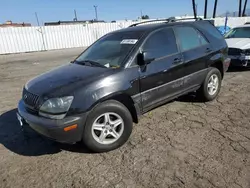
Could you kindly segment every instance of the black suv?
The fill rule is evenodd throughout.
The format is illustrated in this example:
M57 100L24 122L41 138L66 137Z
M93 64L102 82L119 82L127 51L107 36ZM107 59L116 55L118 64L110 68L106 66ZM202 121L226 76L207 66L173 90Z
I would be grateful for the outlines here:
M165 22L148 24L134 24L127 28L110 33L102 37L89 47L73 61L32 79L24 86L22 99L19 103L17 115L21 125L28 125L37 132L58 142L71 143L82 141L87 147L96 152L102 152L112 150L124 144L132 133L133 122L138 124L138 116L164 103L182 95L196 91L197 95L208 101L213 100L219 93L224 73L228 68L230 61L227 54L228 48L224 38L214 26L208 21L203 20L187 21L181 22L177 20L165 20Z

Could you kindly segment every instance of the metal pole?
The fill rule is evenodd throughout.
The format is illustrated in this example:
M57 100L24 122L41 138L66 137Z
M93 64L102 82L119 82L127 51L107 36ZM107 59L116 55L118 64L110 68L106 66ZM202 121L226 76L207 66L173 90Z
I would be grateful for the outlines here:
M40 26L40 25L37 13L35 11L35 16L37 21L37 25Z
M214 19L216 16L216 12L218 0L215 0L214 6L213 17Z
M195 4L196 13L196 17L198 13L198 4Z
M239 17L243 16L241 14L242 4L242 0L239 0L239 12L238 17Z
M207 17L207 10L208 0L205 0L205 4L204 15L204 19L208 18Z
M228 14L230 13L226 12L225 25L224 30L225 28L225 32L226 34L226 30L228 21Z
M79 20L77 18L77 13L75 9L74 12L75 16L74 21L75 21Z
M95 11L96 22L98 20L98 16L97 9L98 6L94 5Z
M197 15L195 5L196 5L195 0L192 0L192 3L194 16L195 20L197 17Z
M242 16L245 16L246 9L248 1L249 0L245 0L245 2L243 10Z
M35 15L37 22L37 24L40 28L37 30L37 31L41 33L42 41L44 50L46 50L45 43L44 35L43 34L42 27L40 27L40 24L39 21L37 13L35 11ZM39 29L40 29L40 30L39 31Z

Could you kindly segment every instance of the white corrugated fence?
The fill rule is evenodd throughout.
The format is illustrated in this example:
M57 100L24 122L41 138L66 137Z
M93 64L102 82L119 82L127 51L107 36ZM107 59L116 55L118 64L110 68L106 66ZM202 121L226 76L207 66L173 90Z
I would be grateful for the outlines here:
M37 51L58 49L78 47L88 46L96 40L105 34L112 31L127 27L133 23L131 22L126 22L124 23L102 23L71 25L48 26L36 27L14 27L0 28L0 54L16 53Z
M81 47L89 46L91 44L96 40L107 33L116 30L127 27L136 22L126 21L128 22L114 23L96 23L90 24L68 25L51 26L31 27L14 27L0 28L0 54L18 53L27 52L48 50ZM240 25L242 25L246 22L250 21L250 17L243 18L228 18L228 26L233 27ZM215 25L224 25L225 22L225 18L215 18Z

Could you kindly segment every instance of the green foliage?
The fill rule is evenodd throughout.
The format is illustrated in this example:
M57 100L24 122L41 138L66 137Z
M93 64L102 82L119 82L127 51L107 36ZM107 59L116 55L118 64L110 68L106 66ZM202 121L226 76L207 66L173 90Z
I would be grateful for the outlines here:
M149 19L149 16L148 15L144 15L140 18L143 19Z

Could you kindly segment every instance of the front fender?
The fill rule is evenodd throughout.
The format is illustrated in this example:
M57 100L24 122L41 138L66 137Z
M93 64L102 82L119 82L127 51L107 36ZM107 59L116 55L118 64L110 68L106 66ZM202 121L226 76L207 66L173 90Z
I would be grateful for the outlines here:
M88 86L81 89L77 92L75 94L74 100L72 104L68 114L72 114L81 113L88 111L95 105L100 102L117 95L124 94L131 96L135 95L139 93L139 80L138 71L133 71L133 69L127 69L117 73L119 74L109 76L102 79L98 81L92 83Z

